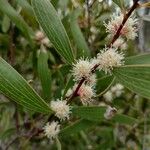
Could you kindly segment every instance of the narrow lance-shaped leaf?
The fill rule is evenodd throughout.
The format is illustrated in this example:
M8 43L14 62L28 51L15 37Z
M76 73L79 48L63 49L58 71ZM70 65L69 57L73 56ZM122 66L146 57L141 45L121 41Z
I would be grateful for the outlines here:
M42 88L43 98L48 101L50 99L51 93L51 76L50 69L48 67L48 56L47 51L43 48L41 48L40 52L39 50L38 61L38 74L41 81Z
M97 96L100 96L104 94L109 88L112 84L114 80L114 77L112 76L104 76L104 77L97 79L96 89L97 91Z
M81 107L74 107L73 110L72 109L74 115L79 116L84 119L90 120L93 121L99 121L97 122L101 121L105 119L104 116L105 110L106 112L106 107L94 106L88 107L84 107L85 106ZM134 124L136 121L136 119L125 115L119 114L117 114L110 120L116 122L123 124Z
M4 15L2 23L2 31L5 33L9 30L10 26L10 20L8 16L6 15Z
M114 3L120 7L120 9L124 10L125 8L125 4L124 0L113 0Z
M87 120L81 119L72 124L68 126L61 130L60 135L63 136L67 136L78 133L79 132L83 130L87 130L86 129L91 127L92 126L96 124L97 123Z
M115 68L113 73L116 77L116 79L126 87L138 94L149 99L150 99L150 65L127 65L129 66L124 66Z
M78 24L78 20L77 20L79 15L80 15L81 10L77 9L78 10L73 11L70 17L70 26L72 35L74 40L77 47L77 57L85 56L85 57L89 56L90 52L89 48L82 33L80 28Z
M32 5L36 16L38 21L53 45L59 54L70 64L74 61L73 51L72 50L69 39L66 32L64 27L61 21L58 16L56 11L53 6L50 2L49 0L32 0Z
M16 11L7 1L8 0L0 0L0 10L5 14L11 19L14 24L15 22L15 24L22 32L31 42L31 34L33 33L31 29L26 23L23 19Z
M128 65L132 65L145 64L150 64L150 53L145 53L147 54L142 54L134 56L127 57L125 60L125 64Z
M19 5L23 7L22 8L26 10L28 14L29 13L31 15L35 15L32 13L34 13L32 8L30 4L29 4L27 0L16 0Z
M50 113L51 111L49 107L43 100L30 86L18 72L14 69L4 60L0 57L0 92L1 92L8 97L13 100L17 103L27 108L28 109L43 113Z

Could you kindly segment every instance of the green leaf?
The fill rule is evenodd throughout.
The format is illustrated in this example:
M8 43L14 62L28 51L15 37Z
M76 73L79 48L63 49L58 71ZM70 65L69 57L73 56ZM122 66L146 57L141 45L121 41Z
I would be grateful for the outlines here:
M5 33L9 30L10 26L10 20L7 15L4 15L4 17L2 23L2 31Z
M104 77L97 79L96 89L97 91L97 96L100 96L104 94L109 88L112 84L114 80L114 77L112 76L104 76Z
M125 65L132 65L145 64L150 64L150 53L146 53L148 54L142 54L134 56L127 57L125 60Z
M81 10L79 9L75 9L77 10L73 11L70 17L70 26L72 35L74 40L77 47L77 57L81 57L85 56L86 57L90 55L90 50L86 42L84 37L78 24L78 19L77 21L79 14L80 16Z
M50 113L51 111L49 107L30 86L19 73L15 70L5 61L0 57L0 92L1 92L8 97L13 100L17 103L27 108L28 109L43 113Z
M60 131L60 135L63 136L67 136L78 133L79 132L82 130L86 130L86 129L91 127L92 126L96 124L97 123L87 120L82 119L80 120L79 120L72 124L66 127Z
M63 97L64 99L67 92L69 89L70 88L72 88L74 84L73 77L74 76L71 76L66 84L65 89L64 87Z
M150 65L127 65L129 66L125 66L119 67L114 69L114 74L116 77L117 81L118 81L124 85L126 87L132 91L133 91L138 94L149 99L150 99Z
M114 116L112 120L115 122L117 122L121 124L130 124L131 125L136 123L137 121L138 120L134 118L123 114L116 114L118 115Z
M43 94L43 98L47 101L51 100L50 99L51 93L51 75L50 70L48 66L48 56L47 51L43 48L41 48L40 52L39 50L38 61L38 74L41 82Z
M31 37L32 31L30 27L29 29L29 27L23 19L16 11L7 1L8 0L0 0L0 10L5 14L11 19L14 24L15 22L15 24L22 32L31 42Z
M58 16L56 11L53 6L50 2L49 0L32 0L32 4L36 17L46 34L57 51L69 64L73 64L72 63L74 60L74 58L70 43L69 39L65 30L64 26L63 26L61 21Z
M56 142L57 150L62 150L62 148L60 140L57 138L56 137Z
M122 9L120 10L124 10L125 8L125 4L124 0L114 0L112 1Z
M72 111L74 115L79 116L84 119L86 119L92 121L97 121L99 122L105 119L104 116L105 110L106 112L106 107L93 106L87 107L81 106L83 107L74 107ZM136 121L136 119L131 117L129 117L125 115L120 114L116 114L111 120L112 121L123 124L134 124Z
M97 120L95 121L99 121L105 118L103 117L106 110L106 108L104 107L96 107L98 106L94 107L88 107L82 106L80 107L74 107L72 111L74 115L76 115L82 117L82 118L94 121Z
M32 13L34 13L32 8L30 4L29 4L27 0L16 0L19 5L24 9L26 10L28 14L33 15L35 15Z

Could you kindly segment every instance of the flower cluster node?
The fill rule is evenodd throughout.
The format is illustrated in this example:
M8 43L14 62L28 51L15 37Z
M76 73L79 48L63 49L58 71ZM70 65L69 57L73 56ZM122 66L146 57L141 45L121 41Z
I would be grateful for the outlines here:
M76 81L79 81L83 78L87 79L86 80L90 78L91 74L92 65L91 64L89 60L87 59L82 58L80 59L74 64L73 65L72 73L74 77L75 82Z
M126 37L129 41L129 39L134 40L135 38L136 36L137 38L137 19L133 17L130 17L125 24L122 29L120 33L121 36ZM124 18L124 14L121 13L117 15L115 14L114 13L111 19L112 20L108 22L108 25L105 21L104 24L105 28L106 26L106 32L108 32L112 38L116 33L116 32L119 28L122 23L122 22Z
M80 96L81 101L83 105L87 105L91 103L93 100L92 99L95 95L95 91L94 90L91 86L83 84L80 88L77 94Z
M55 113L55 114L58 118L62 120L69 119L69 116L71 112L70 110L70 106L68 104L67 106L67 101L65 100L57 100L55 101L51 101L51 108Z
M100 69L98 70L103 70L106 74L109 73L111 74L111 72L113 69L113 67L115 67L123 65L124 63L123 58L124 60L124 55L121 51L120 53L116 50L118 49L110 48L105 48L103 51L97 54L97 59L99 60L99 64L100 64L98 68Z
M120 97L124 91L124 86L118 83L119 84L115 84L117 85L111 87L109 91L106 92L103 96L107 102L112 102L113 98Z
M56 138L60 131L60 124L57 122L54 121L50 123L49 121L43 128L45 136L46 136L51 139Z
M35 40L36 40L38 44L43 45L47 47L50 47L50 41L45 35L42 31L38 30L35 34Z
M88 85L92 87L95 87L97 79L96 78L96 74L92 74L87 80L86 82L87 84Z
M123 40L125 39L119 38L113 43L112 47L119 49L124 50L127 48L127 45L125 41Z
M109 106L108 105L108 109L107 107L105 114L104 112L104 118L109 120L110 119L114 117L117 112L117 109L113 107Z

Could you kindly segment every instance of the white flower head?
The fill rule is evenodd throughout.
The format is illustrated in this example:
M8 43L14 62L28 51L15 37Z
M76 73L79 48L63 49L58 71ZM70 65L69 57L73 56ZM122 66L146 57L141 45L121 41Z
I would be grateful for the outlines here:
M83 105L87 105L91 103L93 100L92 99L95 95L95 91L94 90L91 86L83 84L80 88L78 92L78 94L80 97L81 101Z
M49 121L43 128L45 136L46 136L51 139L56 138L60 131L60 126L58 122L53 121L53 122L50 123Z
M96 78L96 74L92 74L87 80L86 82L88 83L86 84L92 87L94 87L96 84L97 79Z
M40 31L39 29L35 34L35 40L39 43L37 44L42 44L47 47L50 47L50 41L46 36L44 33L45 32Z
M111 72L113 69L113 67L115 67L123 65L124 63L123 58L124 60L124 54L122 53L120 53L116 50L118 49L110 48L105 48L105 50L104 50L100 53L98 53L97 58L99 60L99 64L100 64L98 68L100 69L98 70L103 70L106 74L109 73L111 74Z
M109 120L110 119L114 117L117 111L117 109L113 107L109 106L108 105L108 109L107 107L105 114L104 112L104 118Z
M51 101L51 108L55 113L55 114L58 118L62 120L69 119L69 114L71 113L70 108L70 107L71 106L67 105L67 101L65 100L57 100L55 101Z
M121 95L124 91L124 86L118 83L119 84L114 85L116 86L111 87L111 91L115 97L120 97Z
M110 90L106 92L103 96L107 102L112 102L113 98L113 95L111 91Z
M136 35L137 37L137 19L132 17L130 17L125 24L122 29L120 33L120 34L128 39L133 39L131 40L135 39ZM111 36L114 36L122 23L124 16L124 14L120 13L117 15L118 14L113 14L112 18L110 19L112 20L107 23L109 24L104 23L107 32L110 33Z
M96 57L95 57L91 59L90 62L93 67L99 64L99 62Z
M112 46L113 47L118 49L119 47L121 50L125 50L127 48L127 44L125 42L122 38L118 38L114 43Z
M45 45L46 47L50 47L51 45L50 46L50 41L46 36L45 38L41 40L41 44Z
M43 32L39 30L37 32L36 30L35 36L35 40L39 41L45 38L45 36Z
M117 83L114 87L113 85L110 90L106 92L103 96L107 102L112 102L113 98L120 97L124 91L124 86L118 83L118 85Z
M87 79L91 76L91 72L92 66L89 60L88 59L84 59L82 58L80 59L74 64L73 65L72 73L74 77L74 78L75 81L79 81L83 78Z

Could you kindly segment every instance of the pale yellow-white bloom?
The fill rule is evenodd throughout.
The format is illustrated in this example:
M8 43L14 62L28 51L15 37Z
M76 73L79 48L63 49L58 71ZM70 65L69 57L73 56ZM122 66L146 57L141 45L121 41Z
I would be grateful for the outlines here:
M111 91L115 97L120 97L124 91L124 86L118 83L119 84L114 85L116 86L111 87Z
M86 82L88 83L86 84L92 87L96 86L97 79L96 78L96 74L92 74L87 80Z
M60 126L58 122L53 121L53 122L50 123L49 121L43 128L45 136L46 136L51 139L56 138L60 131Z
M110 119L114 117L117 111L117 109L113 107L109 106L108 105L108 109L107 107L105 114L104 112L104 118L109 120Z
M135 39L135 38L137 35L137 28L138 24L137 23L137 19L132 17L130 17L125 24L122 29L120 33L120 35L126 37L127 39L131 39L131 40ZM124 16L124 14L120 13L121 14L116 15L118 14L113 14L113 17L112 15L111 21L110 21L106 24L105 22L104 24L106 28L106 30L109 34L110 33L111 36L114 36L116 33L118 29L122 23Z
M35 35L35 39L38 41L43 40L41 39L45 38L45 36L43 32L39 30L37 31L36 31Z
M118 83L117 84L111 87L110 90L109 90L103 95L104 99L108 102L112 102L112 101L114 98L119 97L124 93L124 86Z
M87 79L91 76L91 72L92 66L89 60L88 59L84 59L82 58L80 59L74 64L73 65L72 73L74 77L74 78L75 81L79 81L83 78Z
M112 48L105 48L105 50L104 50L99 53L98 52L97 59L99 62L99 70L103 70L106 74L108 73L112 73L110 72L114 69L112 68L115 67L123 65L124 63L123 58L124 60L124 54L120 52L120 53L116 50L118 49Z
M112 46L113 47L118 49L118 48L122 50L125 50L127 48L127 44L126 43L122 38L118 38L114 43Z
M65 100L58 100L54 101L51 101L51 105L50 105L52 110L54 111L56 116L60 119L62 120L69 119L69 116L71 112L70 110L70 106L68 104L67 106L67 101Z
M93 88L91 86L83 84L80 88L78 92L78 94L80 97L81 101L83 105L87 105L91 103L93 101L92 98L95 97L95 92Z
M50 45L50 40L48 39L44 33L45 32L43 32L39 30L35 33L35 39L41 46L41 44L47 47L50 47L51 43Z
M113 95L111 91L110 90L108 91L103 95L104 99L108 102L112 102L113 99Z

